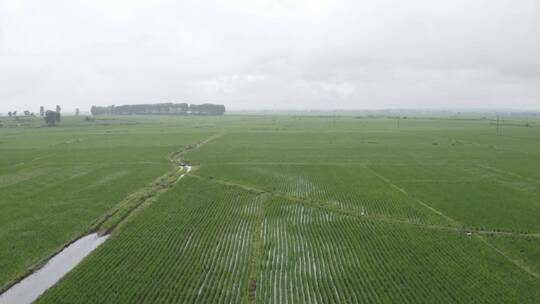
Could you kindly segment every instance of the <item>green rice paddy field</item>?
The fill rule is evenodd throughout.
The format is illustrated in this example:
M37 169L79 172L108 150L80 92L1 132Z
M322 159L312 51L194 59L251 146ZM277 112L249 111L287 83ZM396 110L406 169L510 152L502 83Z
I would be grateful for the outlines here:
M381 118L293 116L228 116L220 117L101 117L89 122L77 117L66 118L59 127L47 128L38 120L16 125L5 123L0 132L0 288L5 289L75 238L92 231L111 234L110 238L37 301L43 303L540 303L540 119L504 119L498 136L493 121L486 119L415 118L402 119L398 127L395 119ZM192 164L194 169L179 181L177 165L183 161Z

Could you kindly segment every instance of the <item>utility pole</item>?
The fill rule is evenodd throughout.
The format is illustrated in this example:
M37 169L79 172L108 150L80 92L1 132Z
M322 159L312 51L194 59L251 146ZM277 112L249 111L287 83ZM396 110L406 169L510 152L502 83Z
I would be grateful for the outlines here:
M497 132L497 136L501 135L500 134L500 117L501 116L497 115L497 123L496 127L497 126L496 128Z

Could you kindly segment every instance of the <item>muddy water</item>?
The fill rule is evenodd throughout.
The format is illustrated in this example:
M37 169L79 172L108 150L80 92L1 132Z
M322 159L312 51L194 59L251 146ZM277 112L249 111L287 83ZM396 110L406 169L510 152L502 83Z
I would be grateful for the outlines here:
M179 181L181 179L190 172L192 167L189 165L183 165L185 166L181 166L179 167L183 170L186 170L186 172L179 176L180 177L176 180Z
M34 301L49 288L57 282L66 274L78 264L90 253L106 240L109 236L99 236L95 233L83 237L74 242L52 258L41 268L18 283L14 285L0 296L0 304L25 303L31 303Z

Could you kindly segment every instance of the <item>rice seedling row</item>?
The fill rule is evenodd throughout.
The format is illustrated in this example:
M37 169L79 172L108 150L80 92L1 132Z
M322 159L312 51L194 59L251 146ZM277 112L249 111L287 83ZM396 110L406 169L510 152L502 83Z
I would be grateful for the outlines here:
M257 210L261 205L256 195L210 183L204 184L199 179L187 177L173 189L161 196L159 201L149 206L139 215L134 217L98 251L67 277L65 286L61 283L42 298L42 302L65 303L82 300L93 302L111 301L120 303L145 302L176 303L180 302L199 303L236 303L246 296L245 283L247 279L249 249ZM89 289L84 287L87 281L97 282ZM95 290L101 291L96 295Z
M315 208L276 198L267 206L268 213L264 220L263 253L260 275L261 285L257 299L257 303L378 303L391 302L412 303L426 302L451 303L459 302L492 303L519 301L533 303L538 295L538 280L515 266L485 246L477 239L454 233L426 231L416 227L384 223L328 213Z

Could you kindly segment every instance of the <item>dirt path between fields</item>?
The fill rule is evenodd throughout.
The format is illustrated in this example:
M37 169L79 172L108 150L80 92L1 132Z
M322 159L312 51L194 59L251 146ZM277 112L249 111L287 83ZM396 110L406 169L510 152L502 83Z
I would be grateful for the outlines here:
M159 177L149 185L133 193L117 205L99 220L93 227L92 231L97 231L102 235L111 233L115 228L123 222L130 216L136 213L141 208L154 202L161 194L165 192L193 169L192 165L185 161L183 157L185 153L192 151L223 135L220 133L194 144L189 144L170 154L168 159L173 166L171 170Z

